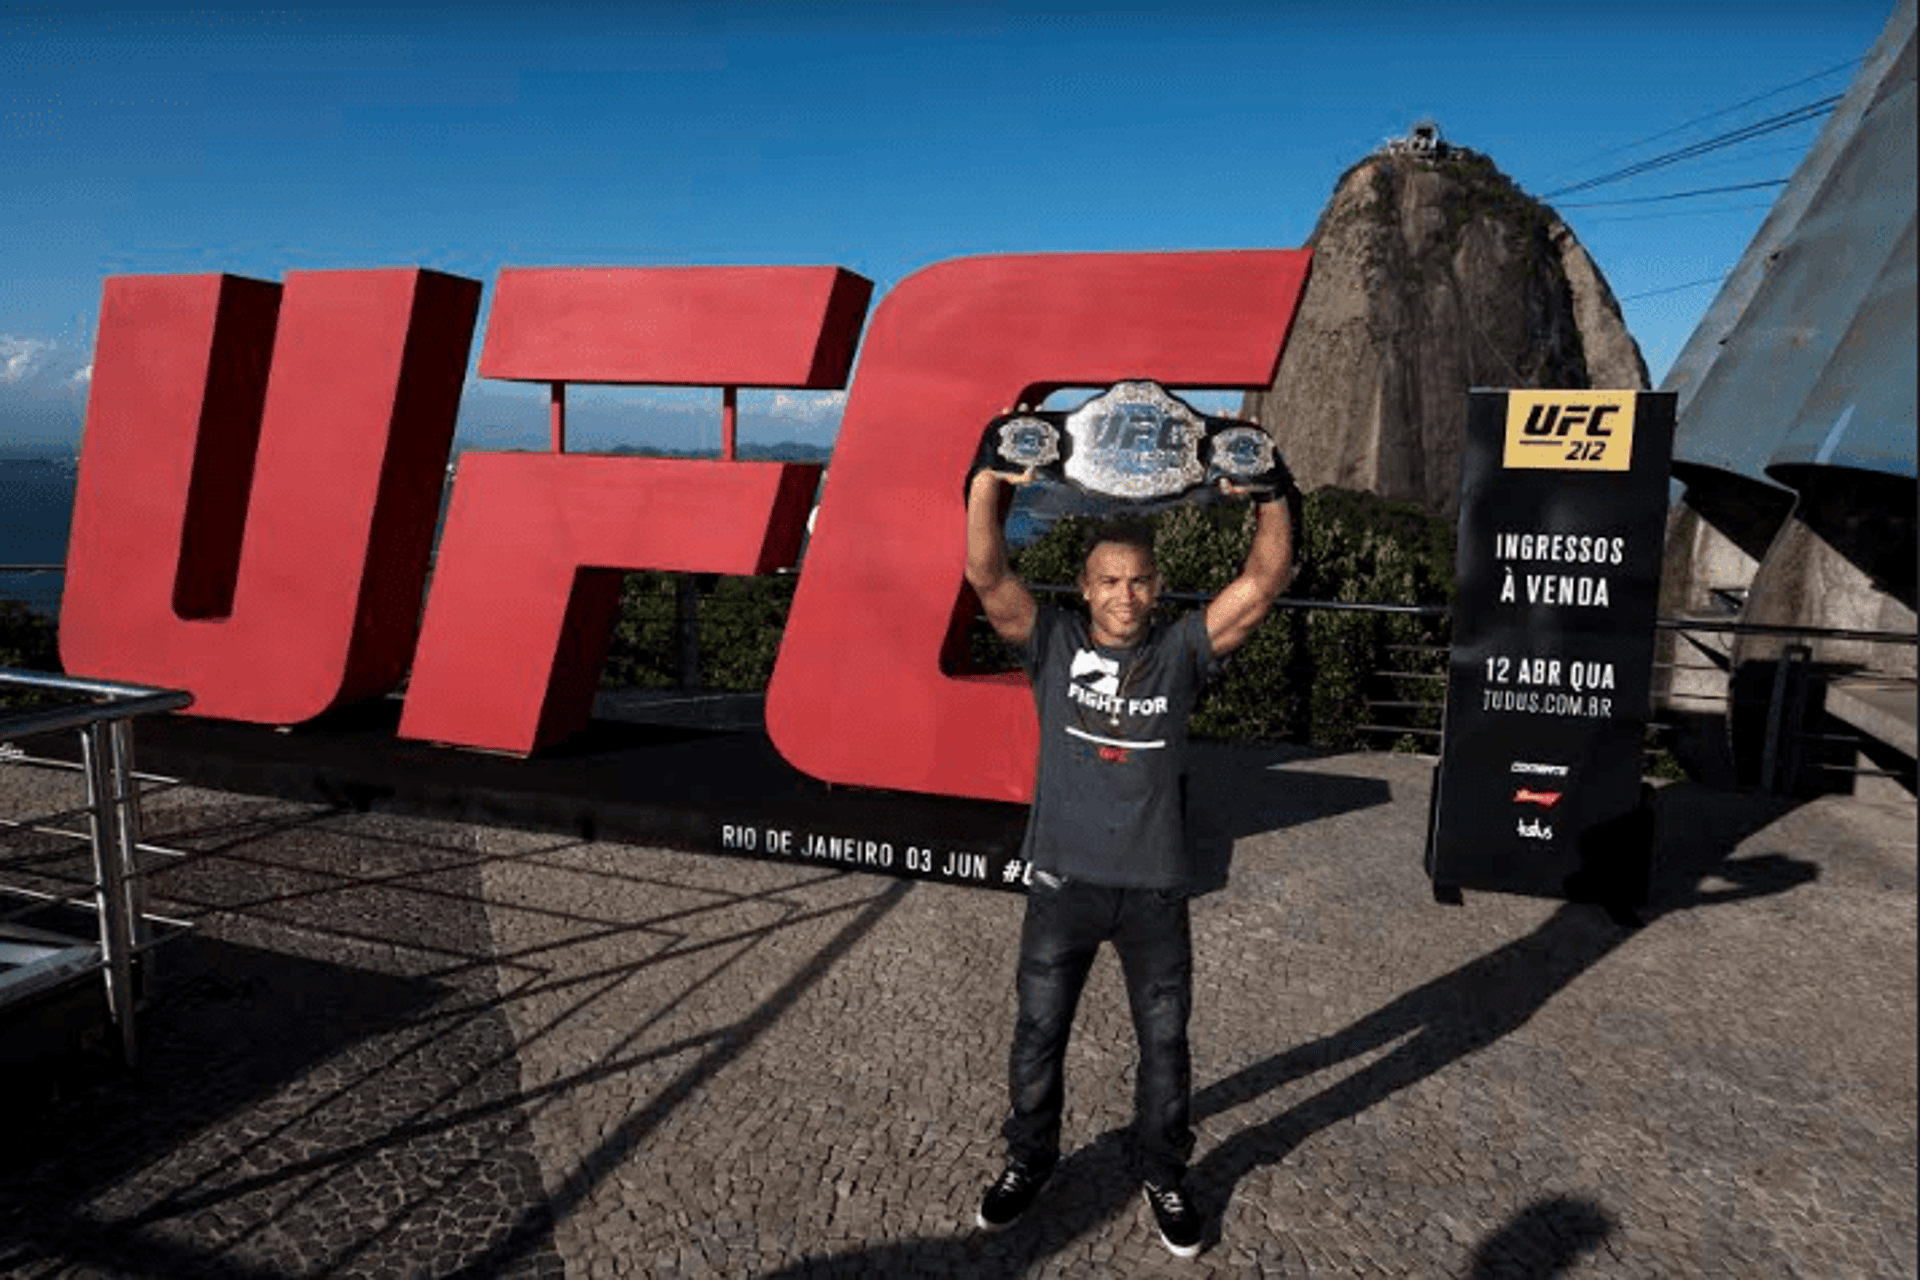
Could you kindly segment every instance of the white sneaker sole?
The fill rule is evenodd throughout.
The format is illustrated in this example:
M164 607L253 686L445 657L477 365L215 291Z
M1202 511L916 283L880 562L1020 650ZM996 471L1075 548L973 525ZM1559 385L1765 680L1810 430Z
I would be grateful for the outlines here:
M1201 1252L1201 1245L1180 1246L1175 1244L1156 1229L1156 1234L1163 1246L1174 1256L1185 1259L1196 1257Z
M1171 1241L1159 1227L1157 1218L1150 1199L1146 1200L1150 1221L1153 1225L1155 1236L1165 1248L1176 1257L1186 1259L1196 1257L1201 1251L1203 1242L1182 1246Z
M1017 1217L1006 1222L997 1224L991 1223L985 1218L983 1211L977 1209L975 1217L976 1226L983 1231L997 1232L1006 1230L1024 1219L1031 1210L1031 1206L1028 1210Z

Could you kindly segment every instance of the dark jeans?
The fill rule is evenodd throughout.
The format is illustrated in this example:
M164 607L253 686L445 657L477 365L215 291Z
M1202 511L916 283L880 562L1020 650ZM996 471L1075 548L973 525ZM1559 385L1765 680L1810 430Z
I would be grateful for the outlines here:
M1183 893L1111 888L1070 881L1055 889L1036 879L1028 895L1017 981L1019 1011L1013 1039L1009 1076L1012 1112L1004 1128L1010 1159L1034 1168L1050 1168L1058 1155L1064 1091L1064 1054L1080 995L1100 943L1112 941L1122 966L1140 1054L1135 1090L1134 1155L1137 1176L1161 1186L1180 1181L1194 1144L1190 1121L1191 1072L1187 1028L1191 1007L1191 937L1188 904Z

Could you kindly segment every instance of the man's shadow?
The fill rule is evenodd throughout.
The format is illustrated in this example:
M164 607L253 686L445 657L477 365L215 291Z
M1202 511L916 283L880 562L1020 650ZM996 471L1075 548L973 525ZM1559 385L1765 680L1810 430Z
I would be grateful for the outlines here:
M1557 993L1632 937L1638 927L1597 906L1564 902L1536 930L1408 992L1338 1032L1284 1051L1195 1093L1195 1119L1221 1113L1313 1073L1394 1045L1378 1059L1262 1124L1240 1131L1209 1153L1189 1172L1189 1187L1212 1223L1219 1223L1237 1185L1254 1170L1280 1161L1311 1135L1356 1115L1505 1037L1531 1019ZM1642 919L1781 893L1817 879L1817 866L1773 851L1732 859L1739 843L1792 808L1793 802L1716 792L1688 785L1669 788L1655 799L1654 875ZM1707 889L1710 879L1727 887Z
M1210 1248L1237 1186L1254 1170L1278 1163L1313 1134L1356 1116L1525 1025L1559 991L1633 937L1636 930L1598 906L1566 903L1530 933L1410 991L1338 1032L1286 1050L1195 1092L1193 1114L1196 1123L1318 1072L1394 1044L1383 1056L1270 1120L1240 1131L1209 1152L1189 1171L1188 1186L1210 1224ZM1032 1211L1011 1227L991 1236L912 1240L832 1258L813 1258L782 1276L832 1277L949 1268L964 1260L969 1275L1018 1276L1138 1201L1137 1186L1126 1170L1126 1129L1112 1129L1064 1159ZM1794 807L1791 802L1681 785L1667 788L1655 800L1654 874L1643 919L1778 894L1814 881L1815 865L1770 851L1733 859L1738 844Z
M1224 889L1229 884L1236 840L1249 836L1271 832L1392 803L1392 788L1383 779L1286 767L1322 754L1311 749L1282 745L1254 748L1209 742L1194 743L1194 767L1185 781L1186 835L1194 869L1193 890L1196 897Z

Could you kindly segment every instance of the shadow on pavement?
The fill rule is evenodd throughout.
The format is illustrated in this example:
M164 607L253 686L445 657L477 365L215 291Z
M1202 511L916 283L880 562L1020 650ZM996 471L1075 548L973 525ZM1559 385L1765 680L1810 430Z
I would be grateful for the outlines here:
M1194 848L1197 894L1223 889L1229 881L1234 844L1240 839L1391 803L1391 786L1382 779L1287 769L1286 764L1318 754L1308 749L1293 747L1251 748L1196 742L1188 790L1189 836Z
M1190 1172L1190 1186L1211 1220L1218 1222L1239 1182L1255 1169L1276 1163L1312 1135L1365 1110L1497 1041L1530 1020L1554 995L1635 935L1597 906L1564 903L1534 931L1407 993L1337 1033L1275 1056L1196 1093L1195 1115L1212 1115L1321 1070L1394 1044L1378 1059L1265 1123L1241 1131L1206 1155ZM1692 786L1668 789L1655 799L1656 873L1646 917L1782 893L1816 878L1816 866L1774 852L1732 859L1737 844L1793 807L1787 803L1714 793ZM1726 883L1724 890L1701 887L1709 877Z
M1311 1135L1358 1115L1507 1035L1533 1017L1554 995L1636 935L1597 906L1566 903L1530 933L1406 993L1338 1032L1280 1053L1195 1092L1192 1112L1196 1122L1392 1044L1382 1056L1270 1120L1242 1130L1205 1154L1189 1171L1188 1186L1212 1229L1211 1249L1236 1188L1254 1170L1280 1162ZM983 1277L1015 1277L1138 1200L1137 1186L1127 1172L1125 1131L1115 1128L1063 1160L1033 1212L998 1235L907 1241L877 1249L804 1262L779 1273L782 1280L964 1270ZM1646 917L1780 894L1816 879L1816 866L1775 852L1731 858L1739 843L1792 809L1792 803L1683 785L1664 789L1655 800L1656 873ZM1564 1243L1588 1248L1605 1235L1604 1220L1542 1205L1508 1225L1494 1240L1572 1228ZM1727 887L1706 889L1708 878Z
M5 1097L7 1141L0 1143L0 1272L264 1278L314 1273L376 1247L453 1260L482 1247L449 1225L479 1233L540 1198L540 1174L517 1112L518 1074L510 1031L494 985L484 903L471 849L342 828L336 811L267 801L228 799L149 813L146 836L177 852L152 857L154 908L200 924L153 953L158 976L141 1017L141 1067L128 1073L111 1060L63 1055L35 1064L38 1087ZM422 1141L377 1139L440 1107L460 1116ZM551 1271L559 1265L549 1243L518 1275ZM72 877L77 868L43 860L39 873Z
M1585 1256L1602 1247L1617 1225L1602 1207L1581 1199L1554 1197L1533 1202L1477 1247L1469 1280L1546 1280L1567 1273Z
M912 888L911 882L895 881L875 896L780 988L757 1006L752 1014L713 1036L706 1050L643 1108L631 1115L577 1163L556 1192L528 1208L519 1222L482 1255L450 1274L456 1277L485 1280L544 1246L552 1222L568 1214L619 1168L675 1110L739 1057L896 906Z
M0 1272L47 1265L126 1275L267 1277L403 1269L409 1274L531 1277L560 1274L551 1224L611 1175L687 1099L738 1058L913 888L902 880L855 900L810 910L778 888L739 895L707 894L703 904L617 924L562 915L571 941L634 939L636 956L597 972L554 977L534 948L496 955L475 850L459 841L369 818L266 801L231 800L160 813L155 837L190 854L159 878L157 899L206 923L165 950L164 979L143 1016L143 1065L137 1073L102 1072L95 1084L37 1112L0 1097L6 1140L0 1147ZM723 910L749 900L785 909L778 920L731 935L704 982L792 926L836 914L846 923L744 1018L664 1049L624 1049L531 1092L522 1085L508 1003L531 994L566 993L563 1021L638 973L686 954L674 944L682 915ZM694 1049L698 1055L548 1191L532 1151L529 1117L555 1097L659 1055ZM573 843L499 856L543 858ZM804 868L799 884L844 878Z
M418 1021L453 993L440 982L308 959L190 933L168 944L164 952L166 979L143 1014L143 1066L131 1075L97 1056L64 1056L43 1064L4 1101L7 1138L0 1146L0 1268L30 1259L58 1259L138 1275L276 1275L144 1230L139 1222L97 1209L101 1201L201 1133L216 1128L327 1062L398 1026Z
M876 839L926 842L932 832L967 848L1003 855L1017 851L1025 810L1019 805L826 785L793 769L760 728L595 719L563 742L525 759L398 738L399 701L388 699L349 707L285 733L263 726L171 715L151 717L139 730L141 767L211 789L377 813L569 835L584 839L722 854L717 834L727 823L816 828Z

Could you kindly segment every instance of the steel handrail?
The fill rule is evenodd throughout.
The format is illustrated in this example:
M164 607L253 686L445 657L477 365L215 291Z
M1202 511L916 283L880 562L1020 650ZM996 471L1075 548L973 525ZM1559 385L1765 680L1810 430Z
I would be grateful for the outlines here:
M1747 635L1770 635L1803 638L1849 640L1863 642L1920 645L1920 633L1876 631L1805 626L1793 624L1774 624L1664 617L1654 620L1657 630L1694 631Z
M72 694L105 701L0 716L0 734L39 734L77 727L80 731L95 872L95 893L100 937L98 965L104 970L109 1007L119 1031L123 1060L131 1067L138 1063L133 957L151 944L141 936L147 919L140 913L139 826L139 793L133 766L132 717L187 707L194 701L188 692L78 677L0 668L0 687L14 686Z
M20 736L48 733L105 722L121 721L140 715L180 709L191 704L192 696L184 691L164 691L130 697L121 702L96 703L16 713L0 718L0 732ZM0 684L12 673L10 669L0 668Z

